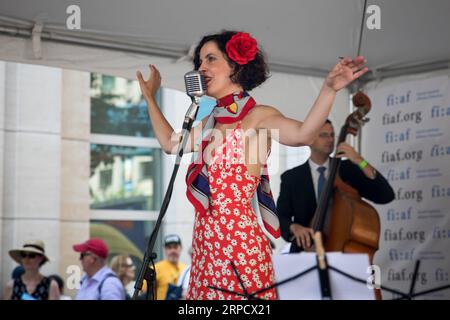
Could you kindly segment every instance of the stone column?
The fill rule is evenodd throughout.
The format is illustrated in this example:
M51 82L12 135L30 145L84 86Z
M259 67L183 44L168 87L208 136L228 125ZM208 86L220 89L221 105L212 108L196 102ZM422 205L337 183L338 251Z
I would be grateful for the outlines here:
M0 82L5 84L3 145L1 149L3 153L2 199L3 203L2 228L2 251L1 267L3 271L2 278L2 284L9 280L11 270L17 265L7 254L9 249L22 246L23 242L28 239L42 239L45 243L47 252L51 260L42 269L42 273L47 274L57 272L60 253L59 240L60 201L61 115L61 79L62 73L60 69L31 65L12 63L6 63L4 80Z
M90 102L89 98L90 76L88 72L72 71L33 65L10 63L0 63L0 70L0 247L1 288L10 278L10 274L16 264L8 255L9 249L22 246L23 241L30 239L43 239L51 262L43 266L42 273L46 275L57 273L67 280L67 267L71 265L79 266L78 255L72 251L72 244L86 240L89 236L89 177L90 155L89 141L90 131ZM68 290L66 285L65 294L74 295L76 290Z
M61 129L61 156L60 161L61 167L60 210L60 234L59 239L60 249L59 272L66 280L65 294L75 296L76 290L72 289L74 284L79 283L76 277L71 277L69 266L74 265L79 265L78 256L72 249L72 244L83 242L89 238L89 219L90 215L89 202L90 142L90 73L70 70L62 70L62 106Z

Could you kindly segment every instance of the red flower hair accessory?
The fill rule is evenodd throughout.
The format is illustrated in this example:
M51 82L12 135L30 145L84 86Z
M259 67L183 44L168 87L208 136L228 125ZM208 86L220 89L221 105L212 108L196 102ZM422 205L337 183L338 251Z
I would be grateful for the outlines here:
M251 37L249 33L238 32L234 35L231 38L226 44L226 50L228 55L230 59L234 61L240 65L245 65L250 61L254 60L256 55L258 51L257 44L257 40Z

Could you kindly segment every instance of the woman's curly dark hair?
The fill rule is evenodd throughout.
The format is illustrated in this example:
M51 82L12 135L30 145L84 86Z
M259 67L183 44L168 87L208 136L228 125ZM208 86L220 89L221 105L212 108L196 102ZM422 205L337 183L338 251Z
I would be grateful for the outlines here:
M220 33L204 36L195 49L194 58L194 66L195 70L198 70L200 66L200 51L204 44L210 41L214 41L218 46L218 47L223 53L229 65L233 71L231 77L232 82L240 84L245 91L251 90L257 87L266 81L269 76L269 70L263 54L259 49L256 55L255 59L244 65L239 65L228 57L226 50L226 44L237 31L224 31Z

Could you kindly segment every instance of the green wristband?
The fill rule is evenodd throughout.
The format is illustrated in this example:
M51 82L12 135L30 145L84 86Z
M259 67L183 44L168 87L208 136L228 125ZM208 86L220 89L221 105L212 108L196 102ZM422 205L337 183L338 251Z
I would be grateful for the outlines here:
M368 164L368 162L364 159L360 161L358 165L361 170L363 170Z

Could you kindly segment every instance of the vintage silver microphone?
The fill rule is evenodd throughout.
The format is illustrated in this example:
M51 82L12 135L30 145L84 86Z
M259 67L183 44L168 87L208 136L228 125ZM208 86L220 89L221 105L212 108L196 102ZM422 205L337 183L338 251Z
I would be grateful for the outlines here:
M189 72L184 75L186 91L187 95L191 97L192 103L187 112L185 118L183 125L183 129L188 129L188 125L194 122L197 114L200 102L200 97L206 94L206 82L204 76L198 71L193 70Z

